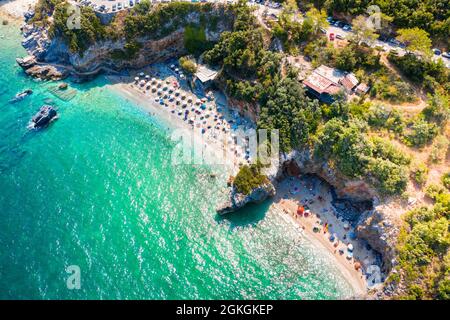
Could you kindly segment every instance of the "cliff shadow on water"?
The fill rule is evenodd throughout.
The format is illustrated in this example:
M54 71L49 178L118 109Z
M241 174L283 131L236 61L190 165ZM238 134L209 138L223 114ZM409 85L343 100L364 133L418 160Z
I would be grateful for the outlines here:
M248 227L253 226L257 224L265 218L270 207L273 202L272 198L257 204L255 203L250 203L236 212L232 212L225 215L216 214L215 221L219 223L226 221L230 222L230 229L232 230L239 227Z

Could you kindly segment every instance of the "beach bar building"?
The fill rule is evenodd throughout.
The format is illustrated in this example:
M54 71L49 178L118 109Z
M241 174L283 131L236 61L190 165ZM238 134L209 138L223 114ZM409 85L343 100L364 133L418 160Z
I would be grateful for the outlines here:
M216 78L218 74L218 70L213 69L204 65L199 64L197 68L197 73L196 71L195 76L204 88L205 88L211 85L212 83Z
M321 101L325 103L333 103L337 95L341 93L347 94L351 94L359 82L353 73L344 72L338 69L328 67L324 65L322 65L315 70L302 82L310 94L314 96Z

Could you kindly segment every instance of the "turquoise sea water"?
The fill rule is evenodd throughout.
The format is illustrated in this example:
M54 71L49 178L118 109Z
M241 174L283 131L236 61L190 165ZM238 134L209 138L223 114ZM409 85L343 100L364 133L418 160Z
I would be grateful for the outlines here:
M171 166L171 153L174 147L164 126L137 107L106 87L106 80L102 77L88 84L76 85L77 95L69 102L64 102L47 91L50 85L27 78L15 63L15 57L26 54L20 46L20 34L11 26L0 26L0 295L0 299L235 299L243 298L266 299L335 299L352 295L351 289L334 266L331 256L314 248L294 227L279 215L268 211L269 203L250 207L225 219L217 218L214 209L221 197L226 178L220 169L203 166ZM50 98L58 110L60 119L43 131L29 132L26 128L30 118ZM81 271L81 289L69 290L66 285L67 274L65 270L68 265L78 265ZM26 87L35 90L32 96L17 104L9 104L7 100ZM216 180L208 176L211 171L219 174Z

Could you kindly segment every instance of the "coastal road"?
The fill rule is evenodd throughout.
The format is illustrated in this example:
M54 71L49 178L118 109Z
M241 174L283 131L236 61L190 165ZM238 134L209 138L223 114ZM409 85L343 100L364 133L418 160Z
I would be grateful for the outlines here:
M264 23L265 17L274 16L278 17L282 11L282 8L272 8L265 4L257 4L252 1L247 1L252 5L256 6L255 14L260 22L269 30L270 26ZM406 51L401 47L388 42L384 42L379 40L375 40L371 47L374 48L378 47L382 47L384 52L389 52L392 50L396 50L400 56L406 55ZM326 33L328 40L330 33L334 33L335 36L340 35L347 39L354 33L351 31L346 31L341 28L335 26L329 25L326 29ZM435 61L441 60L447 68L450 68L450 59L441 56L433 55L432 59ZM293 16L295 21L302 22L304 18L301 12L299 12Z

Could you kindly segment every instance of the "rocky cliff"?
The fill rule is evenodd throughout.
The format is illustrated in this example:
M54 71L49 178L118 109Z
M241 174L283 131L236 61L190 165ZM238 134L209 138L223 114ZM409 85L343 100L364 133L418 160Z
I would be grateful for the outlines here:
M229 200L218 208L218 213L223 214L230 212L236 211L251 202L259 202L273 195L275 191L273 184L287 176L297 176L300 174L312 174L316 175L334 187L338 197L355 203L368 202L372 203L371 208L361 213L354 223L357 236L362 239L366 240L371 247L381 254L383 262L382 268L385 273L389 273L396 264L395 257L395 248L400 224L398 202L385 199L380 203L380 197L377 191L365 181L361 179L351 179L343 175L330 166L325 162L315 158L309 150L295 151L283 158L276 174L269 175L269 179L273 182L270 187L256 188L247 196L241 194L237 194L233 189L230 192Z
M398 217L398 203L395 201L384 199L380 201L381 197L375 188L362 179L351 179L343 175L335 169L330 167L328 163L314 158L310 150L304 150L300 152L295 151L286 156L279 172L279 179L284 175L315 174L335 188L338 197L350 200L355 202L368 201L372 202L372 208L363 212L356 221L356 233L358 237L366 240L370 246L381 254L383 261L383 268L385 272L389 272L396 263L395 258L395 248L399 229L400 221Z
M29 54L39 63L35 64L39 66L46 64L61 68L66 67L68 72L79 77L89 77L103 71L108 72L119 71L128 68L140 68L155 62L181 56L186 54L184 43L184 26L162 38L136 38L137 42L141 45L141 49L131 58L124 59L114 58L114 52L124 52L125 48L126 40L123 38L116 40L109 39L96 42L82 52L72 52L62 36L55 36L51 37L47 28L41 27L34 24L26 24L22 26L23 38L22 44ZM214 30L205 29L206 40L214 42L218 40L222 32L231 28L230 20L224 19L224 22L220 22L215 26ZM187 20L192 24L196 24L200 23L201 15L195 12L188 15ZM211 12L217 16L223 8L218 7L219 12ZM37 70L36 74L41 73Z
M256 188L255 188L247 195L237 192L235 188L230 188L229 193L228 200L217 208L217 213L221 215L236 211L250 203L260 203L269 198L275 196L275 186L270 182L268 182Z

